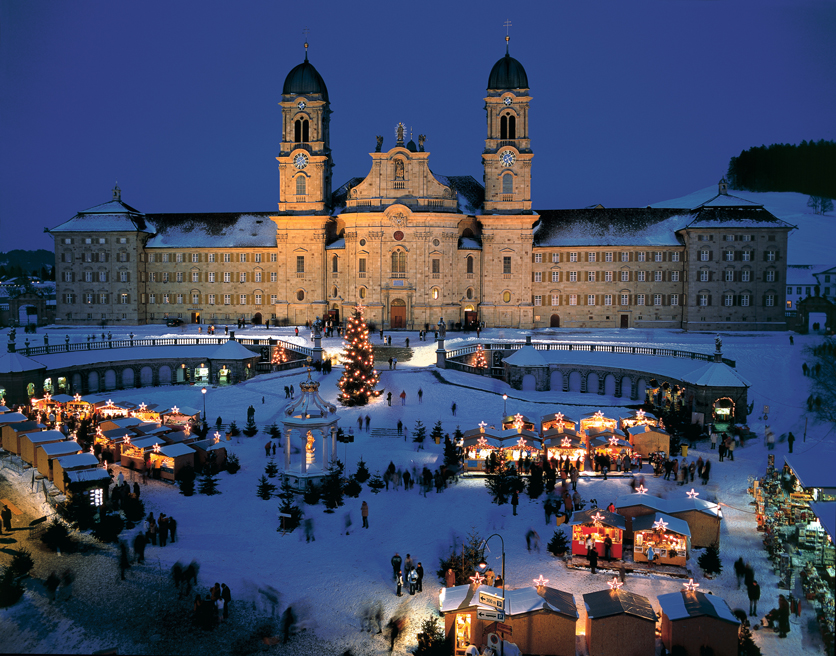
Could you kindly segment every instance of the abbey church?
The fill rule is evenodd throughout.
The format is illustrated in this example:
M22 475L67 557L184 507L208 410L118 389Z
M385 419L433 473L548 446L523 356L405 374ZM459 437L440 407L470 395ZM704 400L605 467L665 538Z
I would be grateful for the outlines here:
M490 69L484 101L488 129L482 154L483 178L435 174L422 135L416 144L399 124L393 147L384 152L380 136L368 174L333 188L330 140L331 100L324 80L307 58L288 73L281 92L280 198L277 211L261 213L145 214L123 202L117 186L110 201L83 211L50 231L55 240L58 324L146 324L177 317L193 323L227 324L239 321L299 325L320 317L341 321L358 303L366 306L367 319L388 330L419 330L444 320L449 327L575 328L579 327L678 328L693 330L785 330L784 316L787 242L791 226L755 203L730 195L722 179L716 195L695 208L638 208L532 209L533 159L529 80L522 64L507 51ZM473 98L473 113L479 110L480 98Z

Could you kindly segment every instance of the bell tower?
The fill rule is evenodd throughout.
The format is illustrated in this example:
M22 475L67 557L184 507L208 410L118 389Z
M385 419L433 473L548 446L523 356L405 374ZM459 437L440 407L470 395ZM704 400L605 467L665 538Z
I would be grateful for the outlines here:
M487 136L483 155L485 198L484 209L487 214L514 214L531 211L531 160L533 156L530 145L529 130L529 107L530 99L527 75L522 64L509 55L510 36L506 35L506 55L493 66L489 77L485 107L487 114Z
M330 146L330 104L326 85L322 77L308 59L308 43L305 42L305 61L292 69L285 80L280 105L282 109L282 139L278 158L280 176L279 203L279 212L303 214L328 214L330 210L333 161Z

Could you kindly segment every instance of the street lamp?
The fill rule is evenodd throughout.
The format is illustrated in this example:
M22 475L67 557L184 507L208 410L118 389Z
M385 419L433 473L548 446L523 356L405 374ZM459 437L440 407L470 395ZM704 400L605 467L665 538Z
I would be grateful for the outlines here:
M507 394L503 394L503 421L507 415L507 402L508 396Z
M203 422L205 423L207 422L206 409L206 397L207 391L206 387L203 387L201 391L203 396Z
M485 539L482 545L482 550L486 547L489 540L493 537L498 537L501 542L501 569L502 585L503 613L505 610L505 587L506 583L505 568L505 561L504 540L500 534L496 533ZM479 563L478 568L484 572L487 568L487 562L483 557L483 560ZM500 656L504 656L504 638L500 638ZM507 395L503 396L507 399Z

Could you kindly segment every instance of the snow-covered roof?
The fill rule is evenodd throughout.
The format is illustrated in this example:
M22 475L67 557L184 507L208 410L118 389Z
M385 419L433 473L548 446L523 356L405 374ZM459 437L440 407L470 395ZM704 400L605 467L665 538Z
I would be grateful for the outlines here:
M657 618L652 606L646 597L621 589L607 589L582 595L589 619L597 619L619 614L626 614L655 622Z
M719 194L701 204L697 207L762 207L764 206L753 201L752 201L728 194Z
M48 457L55 457L64 455L75 454L81 451L79 444L74 440L66 440L58 442L44 444L40 447Z
M819 520L822 526L827 532L833 541L836 541L836 502L810 502L810 508Z
M63 456L57 459L63 469L71 469L83 467L90 467L94 466L98 467L99 463L97 458L94 454L87 452Z
M157 436L146 436L138 438L131 440L131 446L138 449L147 449L152 448L156 444L162 445L163 443L162 439Z
M632 524L632 528L634 532L654 529L654 524L659 521L664 521L667 525L664 530L681 535L690 537L691 533L688 523L684 520L670 516L661 512L657 512L654 514L644 515L633 518Z
M814 450L805 454L788 454L783 458L797 478L800 485L804 488L836 488L836 479L833 472L832 462L830 458L824 458Z
M23 414L18 412L6 412L0 415L0 424L12 424L27 421L27 417Z
M185 247L241 248L259 247L266 248L276 248L276 226L270 219L271 214L266 212L255 213L194 213L172 214L147 214L146 219L155 229L156 233L146 244L146 249Z
M704 364L703 366L691 372L688 377L687 381L697 386L714 387L751 387L751 383L737 372L736 370L722 363L717 363L713 362Z
M210 451L222 449L225 449L225 446L221 442L216 443L213 439L205 439L199 441L193 442L190 446L195 449L199 449L203 451Z
M66 472L70 482L86 482L111 480L111 477L105 468L95 467L96 468L75 470Z
M0 373L17 373L37 370L45 368L46 365L18 353L8 352L0 356Z
M740 624L739 620L734 616L725 600L717 596L696 591L681 591L659 595L657 599L664 614L672 621L682 619L705 616L711 617L736 624Z
M588 510L574 511L569 525L588 524L599 520L602 525L615 527L624 530L626 526L625 516L596 508L593 508Z
M183 406L173 406L170 408L160 410L160 415L179 415L193 417L201 413L200 411L189 406L181 405Z
M503 362L507 362L515 366L524 367L544 367L549 366L542 354L531 345L526 345L504 359Z
M0 414L8 413L10 409L4 405L0 405Z
M572 594L546 586L538 587L532 586L513 590L505 589L505 611L507 615L518 615L543 610L550 610L567 616L573 619L578 619L578 612ZM502 597L503 589L484 585L480 585L477 589L470 585L460 585L442 589L440 596L440 612L444 613L466 608L474 607L485 610L492 609L491 605L479 604L479 593L484 592L491 595Z
M684 495L681 497L672 498L666 500L667 506L664 512L673 514L690 511L695 511L717 517L722 518L722 511L719 504L696 498L690 498Z
M248 349L235 340L229 340L209 354L208 358L216 360L243 360L258 357L258 354Z
M50 442L62 441L66 440L66 436L58 430L45 430L47 431L34 432L25 434L25 438L29 440L30 443L35 444L42 444Z
M194 454L195 450L189 446L181 443L177 443L173 444L169 444L161 447L159 451L161 454L167 457L177 457L190 454Z
M692 220L684 227L691 228L734 228L738 229L747 228L762 228L791 229L797 227L778 218L760 205L753 203L749 205L723 205L719 206L703 205L696 209Z
M614 504L617 509L638 506L643 506L662 511L667 512L667 501L653 495L634 493L634 494L624 495L617 498Z
M540 217L534 233L534 247L576 246L609 246L632 245L659 246L682 246L683 242L675 233L686 226L694 217L690 212L679 209L661 208L592 208L594 209L536 210Z
M345 249L345 238L339 238L330 244L326 246L326 250L332 250Z

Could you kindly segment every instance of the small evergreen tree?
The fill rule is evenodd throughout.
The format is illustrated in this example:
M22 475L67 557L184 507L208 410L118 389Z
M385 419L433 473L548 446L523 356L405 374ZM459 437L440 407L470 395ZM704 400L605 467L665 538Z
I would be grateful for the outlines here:
M52 551L56 551L60 550L63 553L70 553L74 551L74 543L65 524L57 519L53 520L41 536L41 541Z
M192 466L185 466L179 470L175 478L179 485L180 491L184 496L193 496L195 489L195 484L196 474Z
M94 525L93 532L93 536L98 540L105 543L114 543L118 542L120 534L124 528L124 522L120 515L115 514L105 515L100 522Z
M423 449L423 443L426 438L426 428L420 420L417 420L415 426L413 434L413 442L419 444L419 449Z
M531 463L530 474L528 482L527 491L531 499L536 499L540 497L544 490L544 486L543 471L539 464Z
M473 527L468 535L465 543L460 546L452 545L448 557L440 559L440 569L436 572L441 580L445 580L445 575L448 569L452 568L455 575L456 585L460 585L470 583L470 578L477 570L478 566L484 558L485 550L484 540Z
M257 496L262 499L269 500L274 494L276 490L276 486L271 482L270 482L266 476L262 475L257 488Z
M235 421L232 421L229 426L228 434L233 437L239 436L240 432L240 431L237 426Z
M251 437L257 434L258 430L257 426L254 419L254 415L248 417L245 428L243 432L246 436Z
M283 524L284 530L291 531L298 527L301 522L302 512L300 508L294 503L296 495L291 486L289 480L285 479L281 485L280 491L278 495L281 500L279 507L279 512L286 516Z
M459 463L459 458L456 445L449 437L445 437L444 446L444 464L449 468L457 468Z
M121 508L124 513L127 520L135 524L141 521L145 516L144 507L144 503L140 498L130 495L128 497L122 500Z
M322 492L321 487L317 485L311 484L305 491L303 495L304 500L307 505L317 505L320 500Z
M371 490L374 494L378 494L385 486L385 484L380 475L379 472L376 472L369 481L368 485Z
M10 569L16 578L27 576L34 566L34 562L31 556L31 552L25 548L22 548L14 552L14 553L10 567Z
M207 470L201 478L198 491L202 494L211 495L221 494L220 490L217 489L218 480L211 471Z
M270 436L274 439L281 439L281 430L274 421L267 429Z
M747 624L743 623L740 628L739 637L738 656L762 656L762 651L754 641L751 630Z
M493 496L494 504L502 505L508 502L508 499L514 491L520 489L520 481L514 468L505 466L502 462L496 465L495 471L487 476L485 480L485 484Z
M439 617L429 616L421 624L421 630L416 636L418 643L417 647L413 653L417 656L445 656L451 652L445 633L443 625L439 625Z
M343 491L345 495L351 498L357 498L362 491L362 487L358 481L356 480L356 476L352 476L344 486Z
M444 437L444 433L441 422L440 420L435 423L430 433L430 438L440 444Z
M0 608L6 608L15 604L22 597L24 590L22 584L18 581L10 567L4 567L0 575Z
M278 466L275 461L272 457L265 468L265 472L269 478L273 478L277 475L278 471Z
M707 576L721 573L722 569L722 565L718 549L714 546L709 546L704 553L699 556L698 560L698 564Z
M237 455L233 453L229 453L226 460L225 467L226 471L231 474L235 474L239 471L241 467L239 459Z
M344 466L342 462L337 459L332 461L328 468L328 472L323 484L322 493L323 502L326 508L326 512L332 513L334 509L343 505L343 474Z
M569 547L569 544L565 534L562 530L556 530L547 547L548 551L557 557L561 557L565 554Z
M379 381L380 376L374 367L374 355L373 348L368 339L369 331L363 316L363 307L358 305L355 309L353 316L348 319L345 332L343 357L344 363L344 372L337 384L340 391L338 398L341 404L345 406L364 406L373 398L379 396L381 392L375 389Z
M370 479L370 473L365 462L361 457L358 463L358 467L354 477L358 483L364 483Z

